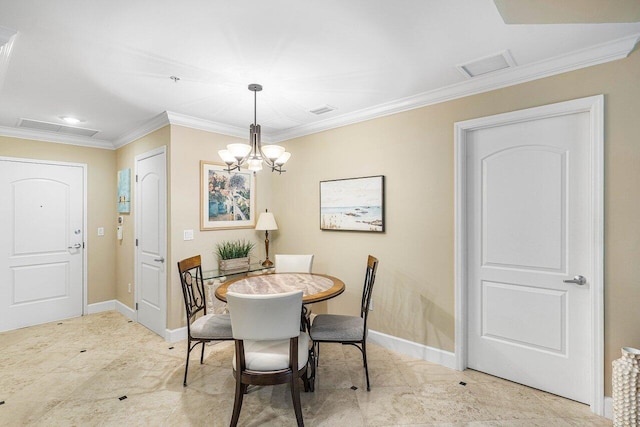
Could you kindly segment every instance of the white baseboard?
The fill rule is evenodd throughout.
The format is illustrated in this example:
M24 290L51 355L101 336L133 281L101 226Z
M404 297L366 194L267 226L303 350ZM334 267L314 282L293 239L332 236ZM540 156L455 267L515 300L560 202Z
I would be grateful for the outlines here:
M368 341L397 352L403 354L420 359L439 364L448 368L455 369L456 362L454 353L431 347L396 337L372 330L368 330Z
M604 398L604 414L603 416L608 419L613 419L613 401L612 397L606 396Z
M167 329L166 328L165 336L165 340L171 343L187 339L187 326L171 330Z
M121 302L115 299L97 303L89 304L87 307L87 314L93 314L106 311L116 310L128 318L135 321L136 320L135 311Z
M136 311L121 302L117 300L115 302L115 309L122 314L128 318L134 321L137 321L136 316Z
M97 303L89 304L87 307L87 314L93 314L101 312L115 310L115 301L117 300L107 300L109 301L105 301Z

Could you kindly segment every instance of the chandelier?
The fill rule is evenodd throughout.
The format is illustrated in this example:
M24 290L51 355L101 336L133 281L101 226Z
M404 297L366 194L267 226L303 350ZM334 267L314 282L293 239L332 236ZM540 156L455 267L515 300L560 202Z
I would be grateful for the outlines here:
M257 92L262 90L261 84L249 84L248 89L254 92L254 123L250 125L250 135L249 144L239 143L229 144L225 150L219 150L218 154L227 166L226 172L230 172L237 169L246 164L249 170L254 171L262 170L262 166L263 162L273 171L280 173L285 172L282 168L284 164L288 161L291 155L289 152L285 152L285 148L281 146L272 144L266 145L261 145L261 127L257 124L256 115L256 104Z

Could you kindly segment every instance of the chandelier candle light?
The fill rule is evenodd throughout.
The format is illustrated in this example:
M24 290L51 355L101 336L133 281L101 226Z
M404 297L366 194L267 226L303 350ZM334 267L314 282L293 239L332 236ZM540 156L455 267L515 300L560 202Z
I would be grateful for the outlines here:
M254 123L250 125L250 144L236 143L227 145L227 149L218 152L222 160L226 163L228 172L238 169L246 163L251 171L261 171L263 162L274 171L280 173L285 172L282 168L292 154L286 152L284 147L273 144L262 146L261 141L261 127L257 124L256 113L257 92L262 90L261 84L249 84L248 89L254 92Z
M278 227L273 214L265 210L265 212L260 214L255 230L265 230L265 239L266 259L261 265L268 268L274 266L273 262L269 260L269 240L268 238L270 230L277 230Z

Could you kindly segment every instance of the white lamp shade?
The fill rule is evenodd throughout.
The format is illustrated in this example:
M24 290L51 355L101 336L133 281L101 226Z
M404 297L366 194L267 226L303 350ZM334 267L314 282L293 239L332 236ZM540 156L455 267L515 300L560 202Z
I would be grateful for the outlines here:
M220 157L225 163L230 164L234 163L236 160L232 153L228 150L219 150L218 153Z
M227 145L227 149L236 159L240 159L243 158L248 155L251 150L251 146L247 144L239 143L233 143L235 144L231 144Z
M272 160L276 160L277 159L285 152L285 148L281 146L271 144L273 145L266 145L262 146L262 151L266 157Z
M291 156L291 153L287 152L284 152L280 157L279 156L275 162L278 165L283 165L288 161Z
M271 212L262 212L259 217L257 224L255 228L257 230L277 230L278 228L277 224L273 215Z

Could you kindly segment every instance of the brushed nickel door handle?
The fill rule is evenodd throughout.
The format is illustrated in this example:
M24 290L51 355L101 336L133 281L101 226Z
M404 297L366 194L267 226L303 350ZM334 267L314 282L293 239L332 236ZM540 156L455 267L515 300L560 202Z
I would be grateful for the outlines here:
M577 275L572 279L563 280L564 283L571 283L576 284L580 286L582 286L586 283L586 279L585 277L581 275Z

